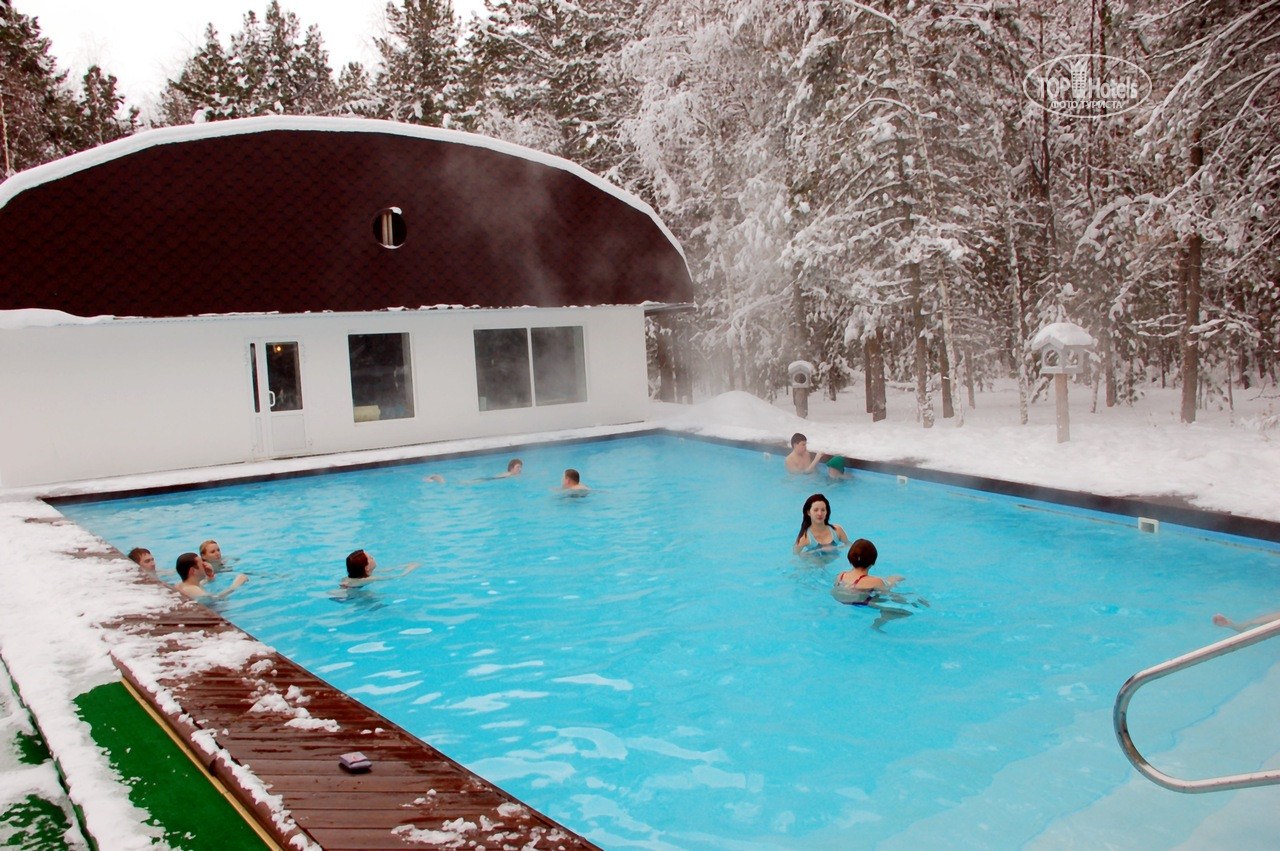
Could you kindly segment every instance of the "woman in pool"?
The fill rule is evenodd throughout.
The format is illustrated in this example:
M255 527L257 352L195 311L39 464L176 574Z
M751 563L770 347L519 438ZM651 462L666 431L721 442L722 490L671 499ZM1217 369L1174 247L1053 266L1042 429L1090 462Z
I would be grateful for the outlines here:
M372 576L377 565L375 559L363 549L359 549L349 554L346 560L347 577L341 580L340 589L348 589L357 588L376 581L384 581L397 578L406 575L418 567L419 563L413 563L403 566L400 573L390 576Z
M199 553L204 563L207 576L211 579L218 573L225 569L228 565L221 552L220 545L214 540L206 540L200 544Z
M838 551L840 544L850 543L847 535L840 525L829 524L830 506L824 494L813 494L805 501L802 512L802 522L793 547L793 553L832 553Z
M870 567L874 565L878 557L878 552L873 543L865 539L857 539L851 546L847 554L851 568L839 574L836 580L837 589L864 593L864 599L877 592L890 590L905 578L900 575L893 575L883 579L869 574Z
M887 622L910 616L911 612L903 608L884 605L882 601L886 599L896 603L908 603L914 607L929 606L928 602L918 596L913 600L892 592L892 588L903 580L903 576L895 575L884 578L869 575L869 570L879 556L873 543L865 539L856 539L846 555L852 568L839 574L831 591L833 597L840 603L876 609L878 614L871 627L879 632Z

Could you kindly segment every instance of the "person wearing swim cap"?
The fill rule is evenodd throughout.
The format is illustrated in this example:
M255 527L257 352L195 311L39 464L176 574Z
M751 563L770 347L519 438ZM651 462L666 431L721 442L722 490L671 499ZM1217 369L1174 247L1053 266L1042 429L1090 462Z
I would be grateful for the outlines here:
M846 471L847 459L842 455L835 455L825 462L826 472L829 479L838 480L853 479L853 474Z

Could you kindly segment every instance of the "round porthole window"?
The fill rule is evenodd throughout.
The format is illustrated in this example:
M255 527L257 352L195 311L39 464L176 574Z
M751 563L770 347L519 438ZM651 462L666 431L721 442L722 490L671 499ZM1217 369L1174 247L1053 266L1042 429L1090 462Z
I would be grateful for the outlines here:
M378 212L373 221L373 231L375 239L383 246L387 248L397 248L404 243L406 236L406 226L402 212L399 208L391 207Z

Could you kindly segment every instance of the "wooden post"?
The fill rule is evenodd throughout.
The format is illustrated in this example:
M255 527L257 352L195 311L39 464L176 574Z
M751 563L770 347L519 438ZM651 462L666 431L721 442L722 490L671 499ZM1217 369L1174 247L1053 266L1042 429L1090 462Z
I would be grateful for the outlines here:
M1067 375L1059 373L1054 376L1056 405L1057 431L1057 443L1069 442L1069 420Z
M793 388L793 401L795 405L797 416L808 419L808 397L810 390L807 388L799 388Z

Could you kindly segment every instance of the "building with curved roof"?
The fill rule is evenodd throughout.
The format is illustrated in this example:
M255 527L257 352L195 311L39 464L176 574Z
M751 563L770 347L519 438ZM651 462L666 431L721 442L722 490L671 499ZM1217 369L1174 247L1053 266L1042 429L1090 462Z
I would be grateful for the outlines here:
M693 285L678 242L644 202L566 160L473 134L376 121L305 117L264 117L148 131L24 172L0 184L0 390L0 486L12 486L285 456L642 420L648 403L643 314L691 302Z

